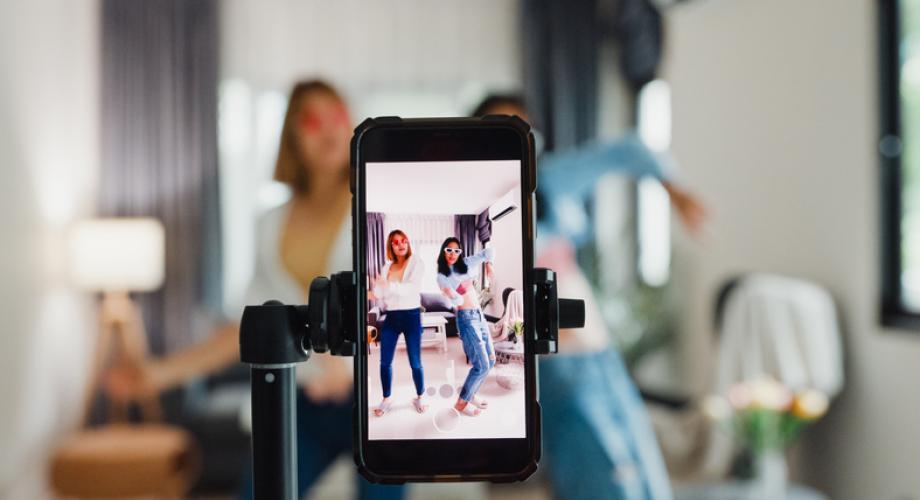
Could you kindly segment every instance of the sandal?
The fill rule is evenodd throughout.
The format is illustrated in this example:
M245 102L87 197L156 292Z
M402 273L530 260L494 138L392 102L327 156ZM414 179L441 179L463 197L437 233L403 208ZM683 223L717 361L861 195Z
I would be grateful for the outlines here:
M423 413L428 409L428 405L424 403L420 397L419 397L412 399L412 403L418 413Z
M375 416L380 417L388 413L391 408L392 401L388 399L384 399L378 407L373 410Z

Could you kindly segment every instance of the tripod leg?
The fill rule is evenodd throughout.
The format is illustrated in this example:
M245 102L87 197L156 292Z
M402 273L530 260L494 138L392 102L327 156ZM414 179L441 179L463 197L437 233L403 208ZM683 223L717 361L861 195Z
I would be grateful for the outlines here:
M254 500L297 500L297 487L295 393L294 366L290 365L253 365L251 369L253 480Z

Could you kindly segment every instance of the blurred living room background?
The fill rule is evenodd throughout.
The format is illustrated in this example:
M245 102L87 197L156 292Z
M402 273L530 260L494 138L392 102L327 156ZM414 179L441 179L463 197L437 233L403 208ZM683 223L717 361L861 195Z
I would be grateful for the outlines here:
M0 359L0 499L57 498L75 478L62 468L62 447L81 430L119 421L157 420L178 431L156 442L184 454L173 494L197 498L236 498L249 449L249 434L239 420L248 390L248 369L240 364L121 409L101 389L100 374L112 346L136 362L162 357L196 344L227 319L238 318L257 252L256 219L292 195L272 177L289 91L299 79L322 78L342 90L356 125L367 116L465 116L488 94L522 94L549 151L562 151L636 131L651 149L674 157L674 180L699 196L709 213L702 231L691 235L682 227L659 183L611 173L598 182L588 208L594 230L579 252L610 332L647 404L676 498L701 498L757 475L757 447L733 431L746 409L738 384L771 375L790 393L816 390L830 401L810 415L796 399L788 411L809 420L796 439L780 446L782 476L792 498L920 499L920 219L920 15L916 0L502 0L344 0L3 0L0 4ZM413 485L409 498L550 498L551 491L540 473L523 485ZM351 493L351 457L344 457L323 478L311 498L340 498Z

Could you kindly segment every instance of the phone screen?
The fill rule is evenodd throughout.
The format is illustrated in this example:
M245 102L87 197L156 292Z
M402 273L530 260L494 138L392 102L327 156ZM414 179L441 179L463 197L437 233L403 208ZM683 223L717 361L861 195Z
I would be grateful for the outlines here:
M532 303L524 292L533 286L534 165L532 139L524 122L501 118L485 119L373 119L361 126L353 139L354 254L361 311L357 327L360 358L356 361L356 460L363 475L376 482L483 480L503 481L526 478L535 468L540 455L539 408L536 391L536 370Z
M368 441L410 440L515 439L527 436L524 322L525 216L522 209L522 168L520 159L500 160L366 162L364 174L366 228L363 253L367 296L366 420Z

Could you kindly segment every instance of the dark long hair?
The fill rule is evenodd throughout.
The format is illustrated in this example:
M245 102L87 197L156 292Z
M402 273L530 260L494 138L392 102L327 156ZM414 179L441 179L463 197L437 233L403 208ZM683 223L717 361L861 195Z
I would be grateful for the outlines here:
M444 250L451 243L456 243L459 248L463 249L462 245L456 237L448 237L443 242L440 249L437 262L438 264L438 272L445 276L450 276L451 272L450 266L447 262ZM468 272L468 268L462 253L454 266L456 271L461 274L464 274Z

